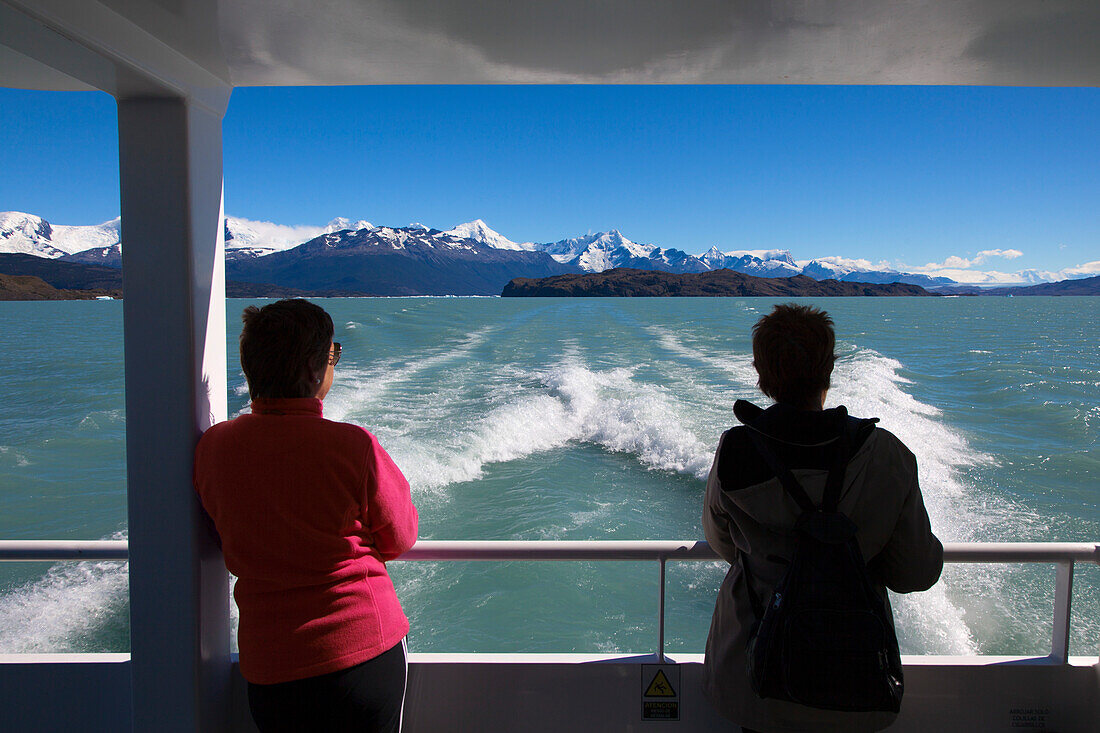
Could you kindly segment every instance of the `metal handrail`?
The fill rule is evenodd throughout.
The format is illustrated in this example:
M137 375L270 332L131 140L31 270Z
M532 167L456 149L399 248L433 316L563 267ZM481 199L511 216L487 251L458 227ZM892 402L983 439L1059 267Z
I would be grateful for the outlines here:
M702 540L673 541L659 540L609 541L605 540L571 541L421 540L398 560L444 561L513 560L561 560L654 561L659 559L712 561L722 559ZM1011 542L1001 543L950 543L944 543L945 561L951 563L1027 563L1092 562L1100 564L1100 543ZM128 544L127 540L0 540L0 562L13 561L42 562L104 560L128 560Z
M58 540L0 540L0 562L47 562L70 561L102 561L127 560L129 555L127 540L70 541Z
M625 541L434 541L421 541L400 557L400 561L656 561L659 566L659 593L657 658L664 661L665 595L665 566L667 561L713 561L721 559L705 541L676 541L654 540ZM1100 543L944 543L944 561L951 563L1053 563L1056 569L1054 616L1050 661L1065 664L1068 660L1073 571L1076 562L1092 562L1100 565ZM0 540L0 561L124 561L128 559L128 542L123 540L78 541L30 540Z

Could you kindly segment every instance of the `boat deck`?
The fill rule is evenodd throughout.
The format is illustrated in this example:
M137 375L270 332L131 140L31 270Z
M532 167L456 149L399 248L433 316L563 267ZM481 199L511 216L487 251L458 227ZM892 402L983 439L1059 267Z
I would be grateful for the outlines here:
M565 655L412 654L403 731L410 733L450 731L593 731L737 731L736 727L718 716L700 693L701 655L677 655L658 668L655 656ZM905 656L906 692L902 712L892 730L901 733L954 732L965 733L1040 730L1067 733L1094 733L1100 729L1100 669L1095 658L1072 658L1065 664L1052 663L1045 658ZM4 730L13 733L51 731L111 732L129 729L131 704L129 655L118 654L0 656L0 716ZM230 731L253 731L243 682L234 666L228 680ZM664 670L676 694L672 699L643 697L657 669ZM643 720L645 702L675 703L677 720Z

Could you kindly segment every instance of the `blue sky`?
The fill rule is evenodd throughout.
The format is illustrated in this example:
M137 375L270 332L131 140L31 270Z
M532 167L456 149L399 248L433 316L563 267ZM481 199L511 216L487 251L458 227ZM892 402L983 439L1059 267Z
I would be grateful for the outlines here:
M226 211L235 216L290 225L322 224L339 215L394 226L415 221L443 229L477 217L515 241L551 241L616 227L633 240L691 251L784 248L800 259L830 256L863 259L911 270L936 265L1009 272L1029 268L1057 271L1100 260L1100 89L909 87L540 86L245 88L235 90L224 124ZM96 224L119 214L114 100L100 93L55 93L0 90L1 209L36 213L57 224Z

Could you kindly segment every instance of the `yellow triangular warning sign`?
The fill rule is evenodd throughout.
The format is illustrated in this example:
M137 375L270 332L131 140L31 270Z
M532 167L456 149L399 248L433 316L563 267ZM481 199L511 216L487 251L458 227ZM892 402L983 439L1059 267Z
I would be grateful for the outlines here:
M676 693L672 687L668 679L662 670L658 670L656 674L643 695L646 697L675 697Z

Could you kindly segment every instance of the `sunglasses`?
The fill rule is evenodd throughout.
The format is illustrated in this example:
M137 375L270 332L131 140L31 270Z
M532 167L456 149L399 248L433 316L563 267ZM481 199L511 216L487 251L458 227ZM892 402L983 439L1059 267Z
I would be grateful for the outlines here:
M338 342L333 342L333 349L329 356L329 364L333 366L337 365L340 360L342 351L342 345Z

